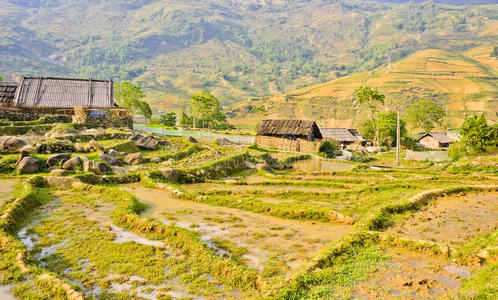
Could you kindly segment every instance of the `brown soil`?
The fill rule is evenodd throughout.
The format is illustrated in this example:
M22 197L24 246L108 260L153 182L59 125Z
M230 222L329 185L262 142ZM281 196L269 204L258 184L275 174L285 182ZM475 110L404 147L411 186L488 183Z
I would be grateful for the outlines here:
M371 279L359 284L355 294L358 298L375 299L387 299L391 298L408 299L451 298L456 297L459 288L461 284L461 280L470 276L472 271L468 268L434 257L427 256L423 254L411 252L405 250L389 249L386 253L392 258L384 266L380 268Z
M472 194L461 196L453 196L439 199L421 211L417 212L413 216L390 229L395 232L419 239L434 240L438 242L459 244L468 240L481 233L496 229L498 226L498 193L491 193L489 194Z
M257 269L262 270L271 257L277 257L279 261L284 263L287 271L295 270L329 243L342 237L351 230L353 226L345 225L282 219L231 208L217 207L194 202L175 199L164 191L145 188L138 184L132 184L125 187L134 193L141 202L146 204L150 207L143 216L156 218L166 223L175 223L180 226L197 231L209 245L211 238L221 238L233 241L239 246L247 247L249 254L245 256L248 265Z

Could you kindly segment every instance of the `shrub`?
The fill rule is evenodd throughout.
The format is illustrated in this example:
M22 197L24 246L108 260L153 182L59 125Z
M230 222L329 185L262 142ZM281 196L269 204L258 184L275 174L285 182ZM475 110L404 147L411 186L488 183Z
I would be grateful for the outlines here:
M339 149L338 144L330 141L326 141L322 143L319 149L319 153L328 158L334 158L335 156L335 151Z
M467 153L465 146L459 143L454 143L456 144L452 144L448 150L448 154L450 158L451 161L456 161L468 154Z

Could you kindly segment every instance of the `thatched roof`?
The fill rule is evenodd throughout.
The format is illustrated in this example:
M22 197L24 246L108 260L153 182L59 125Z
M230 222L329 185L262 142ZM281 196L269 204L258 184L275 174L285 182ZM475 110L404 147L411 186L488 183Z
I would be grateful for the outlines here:
M301 137L305 137L309 139L322 139L322 135L317 125L314 121L306 120L298 120L292 119L288 120L284 119L278 119L274 120L263 120L261 123L257 134L261 136L274 136L283 137L290 136Z
M418 138L418 141L427 136L430 136L437 140L441 143L445 144L446 143L450 143L451 141L450 137L445 133L441 132L431 132L424 134Z
M111 80L106 81L87 79L48 78L43 78L21 77L14 101L16 106L26 107L49 108L72 108L76 106L81 106L87 108L110 108L114 107L113 83Z
M320 129L324 138L338 141L339 142L353 142L362 141L364 140L361 136L356 129L336 128L322 128Z
M0 103L5 103L5 104L14 102L15 94L18 84L15 82L0 82Z

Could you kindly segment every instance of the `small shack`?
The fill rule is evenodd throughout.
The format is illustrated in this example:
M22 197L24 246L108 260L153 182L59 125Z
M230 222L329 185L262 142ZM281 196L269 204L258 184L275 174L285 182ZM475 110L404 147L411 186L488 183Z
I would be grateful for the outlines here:
M421 135L418 139L418 143L425 148L434 149L444 149L449 148L451 142L452 142L450 138L446 133L442 132L431 132Z
M324 139L327 140L337 141L340 145L344 147L351 144L356 143L362 143L365 141L356 129L338 128L322 128L320 129Z
M0 82L0 107L12 107L14 104L15 95L16 91L18 85L17 82Z
M285 119L277 119L273 120L263 120L261 123L257 133L256 142L260 146L285 150L309 152L316 152L323 138L319 128L314 121L307 120Z

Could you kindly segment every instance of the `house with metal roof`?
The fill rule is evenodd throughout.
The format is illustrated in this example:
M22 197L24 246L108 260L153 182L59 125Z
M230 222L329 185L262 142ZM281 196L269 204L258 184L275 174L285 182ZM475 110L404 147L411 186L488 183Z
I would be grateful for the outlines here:
M257 132L256 143L260 146L285 150L312 152L316 152L323 138L322 134L317 124L313 121L309 120L287 119L269 119L262 121Z
M14 105L14 101L16 90L18 85L17 82L0 82L0 106L3 107L10 107Z
M446 133L442 132L429 132L420 136L418 139L419 144L425 148L434 149L444 149L449 147L452 141L450 138Z
M85 79L79 79L40 77L22 77L19 83L15 94L14 103L16 107L40 109L72 109L76 107L99 109L107 109L115 107L112 80L105 81L101 80Z
M338 128L319 128L322 134L324 139L329 140L337 141L340 145L344 146L358 142L363 142L364 140L363 138L356 129Z

